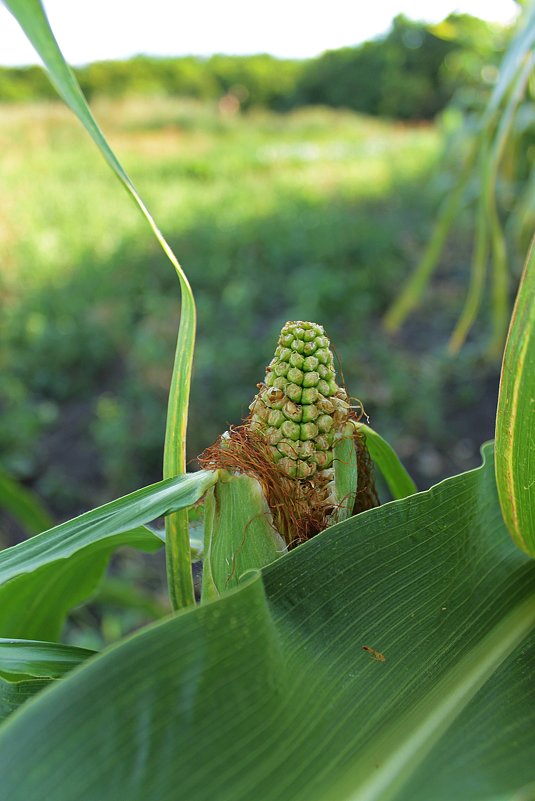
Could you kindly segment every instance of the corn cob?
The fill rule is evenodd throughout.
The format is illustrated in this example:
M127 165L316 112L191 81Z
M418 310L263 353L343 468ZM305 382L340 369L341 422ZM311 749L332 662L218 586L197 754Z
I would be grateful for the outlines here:
M226 432L199 460L203 466L221 468L253 475L260 482L274 519L275 525L290 547L354 513L357 494L357 482L364 478L358 511L378 504L370 473L370 465L365 446L355 427L355 419L346 390L337 384L333 356L323 327L315 323L296 321L286 323L282 330L274 357L266 369L265 381L257 385L258 391L250 406L250 414L244 425Z

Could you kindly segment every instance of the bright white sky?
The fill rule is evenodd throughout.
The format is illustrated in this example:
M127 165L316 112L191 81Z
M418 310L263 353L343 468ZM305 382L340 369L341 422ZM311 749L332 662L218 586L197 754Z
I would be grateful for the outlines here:
M416 20L439 21L455 10L493 21L508 22L515 18L517 7L513 0L374 0L269 0L263 3L252 0L119 0L45 0L45 7L55 35L68 61L79 64L95 60L125 58L134 54L169 55L226 53L239 54L266 52L282 57L299 58L314 56L326 50L359 43L385 32L398 12ZM12 17L0 1L0 65L39 63L37 57Z

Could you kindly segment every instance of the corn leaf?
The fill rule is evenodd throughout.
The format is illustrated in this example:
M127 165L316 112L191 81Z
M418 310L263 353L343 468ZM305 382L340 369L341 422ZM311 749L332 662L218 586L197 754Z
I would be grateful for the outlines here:
M34 679L15 682L8 681L0 677L0 722L6 719L28 700L41 691L54 680L50 679Z
M417 487L392 447L375 430L363 423L358 423L359 430L364 434L367 448L374 463L383 476L392 495L393 499L402 499L417 492Z
M13 682L40 678L51 679L59 678L82 663L97 652L87 649L44 641L13 639L6 639L0 638L0 677Z
M51 80L61 97L76 115L125 189L134 201L147 221L154 235L176 271L181 286L181 315L169 396L164 455L164 479L186 472L186 434L191 373L195 339L196 313L193 295L185 273L124 169L111 149L90 110L73 73L65 61L51 30L40 0L3 0L6 6L17 20L47 67ZM166 552L168 567L169 589L172 603L175 608L194 604L194 597L189 546L189 534L187 510L169 516L166 522L167 533Z
M449 342L450 353L456 353L463 345L481 307L488 260L492 261L492 315L493 333L488 354L493 357L500 356L507 324L508 308L506 244L496 204L496 188L499 181L499 168L504 151L510 142L513 121L520 102L525 95L526 88L533 74L535 33L535 4L526 4L522 22L510 44L500 66L498 79L480 121L480 130L472 142L465 162L459 172L455 186L445 200L439 213L427 247L419 262L384 317L386 331L393 332L398 330L412 310L421 302L423 294L436 268L452 225L458 215L465 189L471 177L476 174L481 186L476 206L475 237L467 298Z
M0 468L0 507L8 511L23 527L30 536L52 526L52 520L49 514L37 497L14 479L5 471Z
M517 545L532 556L535 556L535 243L534 239L523 273L510 326L502 367L496 427L496 475L499 497L503 515L510 533Z
M340 523L280 559L214 601L159 622L109 648L29 701L0 727L0 772L3 792L10 801L117 801L157 801L186 798L190 801L387 801L513 801L534 778L533 675L535 656L535 564L512 544L503 523L496 491L491 448L482 467L440 483L432 489L379 507Z
M234 475L220 470L220 479L207 493L205 503L204 529L205 535L205 556L203 564L203 601L216 597L222 592L238 585L243 574L251 569L263 567L279 558L286 550L285 542L273 526L272 516L259 483L255 478L244 475Z
M217 474L210 471L200 472L167 480L135 492L49 530L0 553L0 636L53 640L58 638L67 611L90 595L100 580L110 555L117 547L126 545L150 551L161 547L163 540L143 525L158 517L194 504L215 480Z
M85 661L97 652L86 649L42 641L0 639L0 721L4 720L30 698L46 687L52 680L61 678L65 674Z

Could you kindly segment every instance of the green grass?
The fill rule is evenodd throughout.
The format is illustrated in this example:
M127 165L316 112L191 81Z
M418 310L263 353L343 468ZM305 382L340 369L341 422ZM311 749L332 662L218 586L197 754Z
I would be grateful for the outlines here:
M310 109L283 115L260 112L241 117L224 117L213 107L185 101L97 102L95 115L188 273L197 300L199 316L188 453L192 459L228 425L243 417L284 320L309 318L324 324L340 355L348 390L362 398L376 428L393 439L424 484L476 463L479 441L492 433L452 427L451 417L457 409L474 408L491 378L479 364L479 348L471 347L455 360L442 351L465 286L457 278L470 256L459 228L444 261L445 269L429 293L427 309L395 343L384 336L379 321L423 249L439 197L433 178L442 141L434 128L393 125L341 111ZM0 425L0 451L5 469L31 483L59 516L73 512L160 477L166 403L178 318L178 287L174 273L119 185L110 184L108 169L68 111L55 104L0 107L1 194L0 198L1 364L4 413ZM465 439L464 450L455 449L458 438Z

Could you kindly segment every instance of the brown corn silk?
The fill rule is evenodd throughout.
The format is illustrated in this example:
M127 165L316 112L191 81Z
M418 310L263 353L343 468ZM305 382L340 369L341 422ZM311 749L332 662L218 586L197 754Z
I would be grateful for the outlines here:
M291 321L283 327L274 357L266 369L265 381L257 385L259 391L250 405L250 413L241 426L232 427L199 457L199 463L206 468L218 468L254 476L260 483L273 515L275 526L291 548L327 528L331 516L344 499L336 497L335 480L334 449L336 442L343 438L351 438L355 444L358 473L358 483L353 514L379 505L372 474L372 465L364 438L356 426L359 419L352 408L345 388L337 384L332 351L322 326L311 322Z

